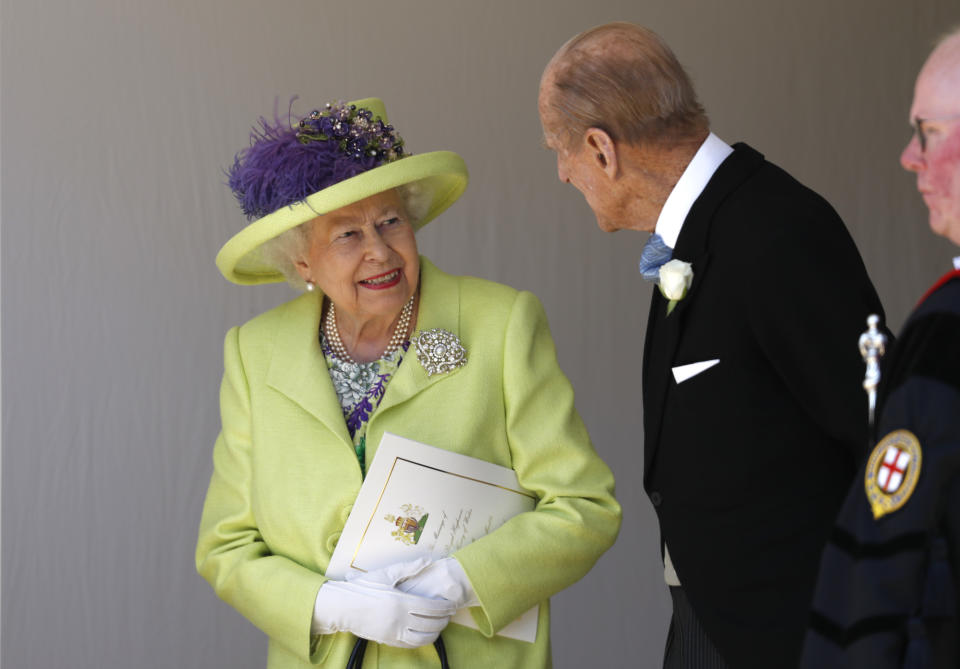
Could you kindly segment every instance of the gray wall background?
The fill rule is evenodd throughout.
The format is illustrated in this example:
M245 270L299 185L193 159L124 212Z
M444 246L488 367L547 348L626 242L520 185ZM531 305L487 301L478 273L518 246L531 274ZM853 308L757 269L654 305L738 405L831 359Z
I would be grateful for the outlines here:
M692 74L718 134L729 141L746 140L828 198L845 218L859 246L896 330L923 289L947 268L953 248L930 234L914 182L896 163L909 132L906 123L913 81L934 37L960 21L956 0L784 0L531 2L247 0L0 0L0 178L2 182L2 663L7 669L262 667L266 645L264 636L221 601L193 571L193 546L219 420L217 402L224 330L292 296L285 287L240 288L224 282L212 264L216 250L244 222L223 183L222 169L243 145L253 120L297 92L299 113L330 100L379 95L412 150L453 149L465 157L473 178L464 199L419 235L421 249L447 271L479 275L535 291L545 303L560 354L597 447L616 471L625 522L618 542L586 579L555 598L554 645L556 667L659 665L669 606L661 578L655 517L641 489L640 358L650 291L634 269L645 235L600 233L581 195L556 181L553 156L541 148L535 97L542 66L568 37L592 25L620 19L642 22L663 34Z

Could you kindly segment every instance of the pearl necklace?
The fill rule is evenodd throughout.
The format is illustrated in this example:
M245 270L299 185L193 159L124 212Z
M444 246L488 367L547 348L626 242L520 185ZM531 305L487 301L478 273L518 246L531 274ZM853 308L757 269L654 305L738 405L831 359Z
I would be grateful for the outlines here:
M334 303L330 300L324 332L334 355L341 360L354 364L358 364L347 351L340 337L336 321L335 308ZM399 348L407 338L409 326L412 317L415 294L408 301L404 306L393 334L386 348L379 358L384 358Z

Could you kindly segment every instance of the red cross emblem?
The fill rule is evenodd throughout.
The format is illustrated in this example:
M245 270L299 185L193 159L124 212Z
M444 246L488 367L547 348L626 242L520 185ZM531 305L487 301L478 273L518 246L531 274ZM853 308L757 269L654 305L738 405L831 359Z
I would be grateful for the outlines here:
M889 433L873 448L867 462L864 480L866 497L870 504L875 521L903 507L914 491L918 482L923 458L919 441L916 436L907 430L899 429Z
M890 445L887 449L877 475L877 482L881 489L888 494L892 494L899 488L902 483L911 459L910 454L898 448L894 445Z

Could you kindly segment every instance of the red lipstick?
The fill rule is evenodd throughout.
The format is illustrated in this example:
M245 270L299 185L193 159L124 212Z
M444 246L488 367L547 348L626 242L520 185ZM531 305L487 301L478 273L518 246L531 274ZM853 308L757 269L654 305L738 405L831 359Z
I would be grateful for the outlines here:
M359 282L363 287L374 290L382 290L390 288L397 285L402 278L402 274L399 268L391 270L375 276L364 279Z

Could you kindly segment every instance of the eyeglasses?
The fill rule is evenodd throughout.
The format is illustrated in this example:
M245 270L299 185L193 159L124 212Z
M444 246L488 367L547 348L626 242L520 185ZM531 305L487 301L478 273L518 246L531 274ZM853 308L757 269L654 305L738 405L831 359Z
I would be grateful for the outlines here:
M954 121L955 120L960 120L960 114L951 116L936 118L928 118L926 119L915 117L911 125L918 139L921 151L921 153L925 152L927 144L927 131L925 131L924 124L930 123Z

